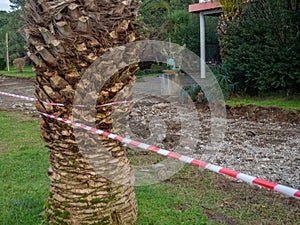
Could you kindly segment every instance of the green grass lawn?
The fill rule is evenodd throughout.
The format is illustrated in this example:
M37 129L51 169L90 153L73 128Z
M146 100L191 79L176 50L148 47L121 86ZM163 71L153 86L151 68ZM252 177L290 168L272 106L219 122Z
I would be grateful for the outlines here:
M277 96L270 96L266 97L249 97L231 98L226 101L226 105L227 104L231 106L242 105L251 105L249 104L267 107L270 106L278 107L283 109L296 111L300 111L300 96L287 97Z
M190 225L213 224L300 224L300 205L298 200L280 195L267 190L254 187L247 184L234 182L222 176L208 171L201 170L187 164L183 169L171 178L154 185L137 187L135 189L139 206L137 225L167 225L186 224ZM49 166L47 150L40 138L38 118L15 112L0 112L0 200L0 225L35 225L42 223L43 217L38 214L42 213L49 186L49 181L45 172ZM162 159L151 153L147 154L133 151L129 152L131 163L139 164L153 160Z
M0 208L0 224L37 224L42 219L38 216L43 210L44 201L49 187L49 182L45 172L48 166L47 155L47 151L40 139L38 123L38 120L29 116L25 116L19 113L14 113L0 112L0 170L0 197L1 201Z
M21 73L17 70L16 70L14 66L10 66L10 71L4 70L0 70L0 74L2 74L6 75L19 77L24 78L34 78L35 76L34 72L32 70L32 66L28 65L27 64L24 68L24 72L22 73Z

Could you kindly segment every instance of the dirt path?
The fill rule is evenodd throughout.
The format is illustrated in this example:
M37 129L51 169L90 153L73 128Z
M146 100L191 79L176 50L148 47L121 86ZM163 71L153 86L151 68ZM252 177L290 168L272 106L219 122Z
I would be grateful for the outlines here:
M254 106L231 108L227 108L227 124L223 140L219 146L211 146L211 127L209 110L207 106L197 106L196 113L179 104L171 104L167 101L156 98L145 97L146 94L159 95L159 80L155 78L151 79L146 78L145 82L138 82L134 88L135 96L141 99L133 106L131 115L126 124L127 129L123 132L133 138L151 144L204 160L249 174L291 186L300 189L300 113L281 110L273 107L265 108ZM34 82L28 79L0 76L0 91L34 97ZM27 113L35 113L34 103L10 97L0 95L0 111L18 110Z
M5 92L32 97L34 97L34 80L30 79L22 79L10 76L8 76L0 75L0 91ZM0 96L0 110L3 111L13 111L11 110L23 111L27 113L35 113L35 109L34 104L33 102L28 102L28 101L17 98L9 97L1 95Z

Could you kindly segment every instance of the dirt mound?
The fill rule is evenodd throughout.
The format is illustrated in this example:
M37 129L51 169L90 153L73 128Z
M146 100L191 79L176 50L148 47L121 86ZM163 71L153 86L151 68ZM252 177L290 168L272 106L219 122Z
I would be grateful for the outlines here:
M279 123L283 122L288 123L299 124L300 122L300 111L297 111L287 110L276 107L271 106L267 107L252 105L242 105L232 106L226 105L227 118L230 119L244 119L246 120L255 122L256 121L262 121L279 122ZM196 108L200 112L204 113L202 112L208 113L211 111L210 106L206 103L197 104Z
M295 123L299 123L300 121L300 112L294 112L290 110L285 110L275 107L264 107L253 105L240 105L242 106L237 106L233 107L229 106L226 106L228 118L230 118L235 119L240 118L252 121L260 121L264 120L265 121L280 122Z
M155 98L153 99L145 98L136 103L133 107L130 116L128 125L123 126L127 128L128 135L135 140L161 147L161 148L170 149L175 152L228 168L243 172L247 174L294 187L300 187L299 173L295 173L300 167L300 160L299 150L300 144L299 129L300 113L284 110L274 107L261 107L252 105L233 107L227 106L227 118L225 127L220 126L218 130L212 130L211 117L210 111L214 110L218 110L218 104L199 104L196 111L187 109L182 105L178 105L167 102L162 102ZM213 139L222 135L222 140Z

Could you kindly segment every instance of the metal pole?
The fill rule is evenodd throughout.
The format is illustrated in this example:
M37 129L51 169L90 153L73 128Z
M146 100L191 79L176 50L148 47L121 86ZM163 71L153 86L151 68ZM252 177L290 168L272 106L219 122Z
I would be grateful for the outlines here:
M9 64L9 58L8 43L8 34L6 31L6 61L7 71L10 71Z
M200 66L201 78L206 78L206 66L205 53L206 55L205 48L205 22L204 13L202 12L200 12Z

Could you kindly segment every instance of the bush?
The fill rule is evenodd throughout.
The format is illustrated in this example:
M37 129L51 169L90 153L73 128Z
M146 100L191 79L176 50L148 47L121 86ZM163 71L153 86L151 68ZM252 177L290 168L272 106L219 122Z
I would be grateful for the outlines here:
M288 94L294 94L300 92L300 39L299 30L300 24L299 20L300 16L300 4L292 0L263 0L246 4L241 16L237 22L232 24L227 27L230 35L226 44L228 51L227 55L223 59L224 65L230 73L232 77L232 82L237 84L240 91L244 91L251 94L269 91L278 91L283 90Z
M211 69L215 76L219 84L225 98L229 97L231 95L236 92L236 87L238 83L232 81L234 80L227 67L222 64L220 64L214 67L211 67Z
M188 97L185 95L188 95L191 99L192 101L200 103L207 101L206 97L205 97L204 93L201 88L200 85L196 85L198 86L187 86L183 87L183 89L182 94L181 92L182 97Z
M0 70L4 70L6 68L6 64L4 59L2 58L0 58Z

